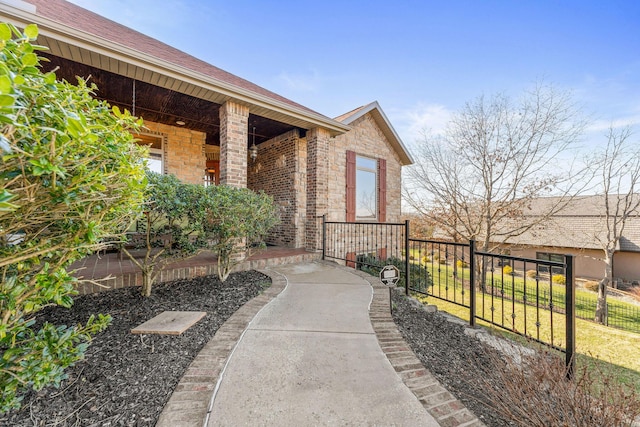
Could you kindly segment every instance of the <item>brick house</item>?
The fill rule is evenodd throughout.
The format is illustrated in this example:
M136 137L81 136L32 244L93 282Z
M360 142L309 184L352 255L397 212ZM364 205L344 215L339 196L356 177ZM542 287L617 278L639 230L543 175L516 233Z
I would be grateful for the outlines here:
M334 119L330 118L138 32L63 0L0 0L0 20L22 27L33 22L40 28L39 44L47 47L45 70L55 69L58 77L74 82L77 75L89 79L99 87L96 96L121 107L144 119L146 131L139 135L140 142L150 146L149 166L158 172L171 173L187 183L224 184L264 191L273 196L280 209L281 225L273 231L268 243L295 248L320 249L321 216L326 214L330 220L399 221L400 215L401 167L413 163L410 155L377 102L361 107Z

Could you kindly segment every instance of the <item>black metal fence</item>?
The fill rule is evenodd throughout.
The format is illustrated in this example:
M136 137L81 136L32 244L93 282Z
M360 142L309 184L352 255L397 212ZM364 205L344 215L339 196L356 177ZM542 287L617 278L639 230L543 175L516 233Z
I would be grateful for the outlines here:
M607 307L606 325L615 328L636 333L640 333L640 326L637 319L640 319L640 307L635 306L631 306L617 302L608 300ZM594 319L597 306L597 300L576 296L576 317L592 321Z
M393 264L401 271L401 281L407 294L411 291L447 301L469 309L469 319L472 326L480 320L565 352L569 376L573 370L573 356L575 352L575 331L574 258L568 254L563 262L558 262L523 258L477 251L474 242L449 242L433 240L413 239L409 237L410 225L408 221L404 223L355 223L323 221L323 259L341 260L347 265L377 275L384 265Z

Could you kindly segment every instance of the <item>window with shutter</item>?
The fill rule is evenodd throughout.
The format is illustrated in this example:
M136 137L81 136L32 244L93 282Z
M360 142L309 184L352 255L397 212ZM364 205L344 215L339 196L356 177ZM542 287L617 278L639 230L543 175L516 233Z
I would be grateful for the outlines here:
M348 222L359 221L375 221L386 222L386 159L375 159L357 155L354 151L347 151L346 180L346 219Z

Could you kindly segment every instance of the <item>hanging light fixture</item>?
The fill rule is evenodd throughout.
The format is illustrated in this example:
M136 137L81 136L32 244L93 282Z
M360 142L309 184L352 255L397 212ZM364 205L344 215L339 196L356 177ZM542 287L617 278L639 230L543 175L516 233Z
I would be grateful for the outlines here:
M258 149L255 143L255 131L256 129L254 125L253 130L253 139L251 147L249 149L250 158L254 163L257 158L258 153Z

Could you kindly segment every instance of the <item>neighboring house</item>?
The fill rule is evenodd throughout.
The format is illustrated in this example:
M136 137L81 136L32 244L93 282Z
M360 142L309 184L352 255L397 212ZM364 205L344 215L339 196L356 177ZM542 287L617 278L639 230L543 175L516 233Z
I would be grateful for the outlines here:
M411 157L378 104L373 103L332 119L140 33L63 0L0 0L0 20L14 23L20 27L36 22L40 30L39 44L47 46L45 70L57 68L57 76L73 82L76 76L88 77L98 86L97 97L129 110L144 119L147 131L140 135L141 142L150 146L150 167L158 172L170 173L187 182L210 184L224 184L264 191L272 196L280 208L281 224L272 234L267 243L312 250L321 249L321 219L324 214L331 220L400 221L401 167L412 163ZM249 154L258 151L254 161Z
M523 257L562 261L562 254L572 254L576 256L576 277L600 279L604 276L604 255L602 242L606 242L606 232L604 196L582 196L573 200L561 211L524 234L509 240L510 245L504 247L511 255ZM613 278L625 281L640 281L640 213L636 212L628 218L625 228L613 258ZM536 216L545 211L545 207L556 202L556 198L542 198L532 201L524 216Z

